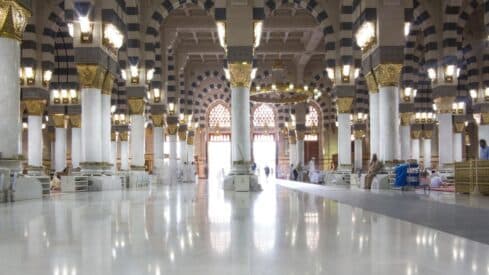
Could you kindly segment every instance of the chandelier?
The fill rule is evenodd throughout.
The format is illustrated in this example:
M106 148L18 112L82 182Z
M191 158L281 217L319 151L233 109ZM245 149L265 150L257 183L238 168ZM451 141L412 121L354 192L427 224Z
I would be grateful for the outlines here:
M317 89L312 90L306 85L296 85L290 82L286 81L286 72L283 63L279 60L272 66L272 83L265 85L253 85L251 89L250 101L261 103L284 104L294 104L307 101L313 97L320 95L320 91Z

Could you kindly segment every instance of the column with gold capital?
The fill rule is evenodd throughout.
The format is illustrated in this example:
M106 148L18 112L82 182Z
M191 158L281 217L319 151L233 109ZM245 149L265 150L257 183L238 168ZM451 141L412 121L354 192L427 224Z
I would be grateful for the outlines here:
M145 166L145 119L144 117L145 103L143 98L129 98L128 101L130 117L131 124L130 141L131 163L131 170L138 171L144 171L145 169L144 164Z
M433 130L433 126L431 125L424 125L423 134L423 152L424 168L431 168L432 166L432 144Z
M187 159L187 153L186 149L187 145L187 131L188 127L184 120L180 122L178 130L178 148L179 170L183 171L185 169L184 167L188 160Z
M421 143L420 143L422 135L422 125L416 124L411 126L411 132L411 159L413 159L419 162L420 162L420 158L421 154L420 152L421 148Z
M178 117L173 115L168 116L167 119L167 133L169 140L169 179L171 183L174 183L176 180L177 160L177 143L178 121Z
M55 114L51 116L54 122L55 128L55 152L54 159L55 163L54 167L56 172L61 172L67 167L66 162L67 140L67 136L65 116L64 114Z
M71 133L71 149L72 167L75 169L80 167L82 148L82 138L81 129L82 123L81 118L81 114L77 114L75 115L70 115Z
M300 164L304 169L305 161L305 145L304 141L305 137L305 133L306 129L305 124L299 123L300 124L296 124L296 158L297 164Z
M295 130L289 130L288 133L289 153L289 164L296 166L297 164L297 149L296 145L297 143L297 139L296 135Z
M461 162L463 161L463 157L464 139L463 140L465 129L465 122L461 120L456 120L454 123L454 136L453 140L454 146L454 162Z
M407 160L411 158L411 151L412 153L411 147L412 143L411 138L411 122L413 113L409 112L404 112L400 114L400 120L401 124L400 135L401 145L400 150L401 148L400 157L401 155L401 160Z
M21 152L21 143L20 98L20 91L19 72L21 56L20 51L20 45L25 27L31 14L29 10L21 4L21 1L9 0L0 0L0 59L3 65L0 69L0 83L2 83L2 90L0 93L0 127L2 134L0 141L0 159L13 159L18 157Z
M152 114L153 128L153 153L155 161L156 163L156 160L163 160L164 156L164 135L163 131L164 121L164 115L162 114Z
M38 99L34 99L30 100L24 100L23 102L28 113L28 164L29 168L40 168L42 165L42 150L43 146L42 139L42 116L44 112L45 106L44 100Z
M81 164L85 170L96 169L101 170L103 161L102 149L103 145L103 138L102 133L103 129L102 108L102 97L101 92L106 74L106 69L99 65L95 64L77 64L77 68L79 79L81 86L81 95L82 119L83 123L81 128L82 136L82 157L83 163ZM109 140L107 144L111 141Z
M434 99L437 109L438 114L437 116L439 123L438 129L439 151L439 168L449 168L453 165L454 159L453 129L453 122L452 105L455 101L455 97L442 96Z
M338 168L347 170L351 168L352 163L351 152L351 131L350 120L351 110L353 102L354 97L337 97L338 123Z
M120 151L121 149L120 156L120 161L121 165L120 166L120 170L125 171L129 170L129 145L128 141L129 139L129 135L127 129L123 131L119 132L120 146Z
M112 161L111 135L111 126L112 122L111 117L111 100L112 90L114 82L115 77L109 72L107 72L104 78L101 91L101 104L102 108L101 112L102 130L102 162L106 165L115 165Z
M232 103L231 104L232 110L231 114L232 120L231 144L232 148L232 164L231 175L238 175L242 174L246 175L250 174L251 156L250 120L250 91L252 64L245 62L237 62L228 65L230 76L231 88L232 92L231 99Z

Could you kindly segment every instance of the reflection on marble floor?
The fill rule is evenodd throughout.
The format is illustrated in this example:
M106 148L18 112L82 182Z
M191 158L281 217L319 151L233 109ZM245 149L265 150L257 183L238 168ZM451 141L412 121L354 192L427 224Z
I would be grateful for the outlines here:
M216 184L176 185L148 190L114 191L61 195L45 200L26 201L8 205L0 205L0 274L50 274L54 275L105 274L357 274L489 274L489 246L395 219L365 211L309 194L293 191L270 183L266 184L264 192L258 194L236 193L224 193Z

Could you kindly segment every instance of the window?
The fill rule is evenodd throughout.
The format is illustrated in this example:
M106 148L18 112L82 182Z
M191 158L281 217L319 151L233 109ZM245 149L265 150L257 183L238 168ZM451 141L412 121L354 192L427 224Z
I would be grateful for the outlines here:
M218 104L212 108L209 114L209 125L212 129L217 127L222 128L230 128L231 126L231 116L230 112L227 107L220 103Z
M306 116L306 127L317 127L319 124L319 116L317 110L311 105L309 105L309 111L307 115Z
M253 116L253 125L256 127L275 127L275 115L273 110L271 106L263 104L259 106L259 107L255 109Z

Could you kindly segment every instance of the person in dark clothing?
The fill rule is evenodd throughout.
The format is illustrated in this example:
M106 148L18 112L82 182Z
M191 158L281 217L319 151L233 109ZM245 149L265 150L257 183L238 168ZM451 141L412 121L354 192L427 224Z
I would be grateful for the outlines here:
M267 166L265 166L264 171L267 178L269 177L270 172L270 168Z
M298 172L297 167L296 167L293 169L294 181L297 181L299 173Z

